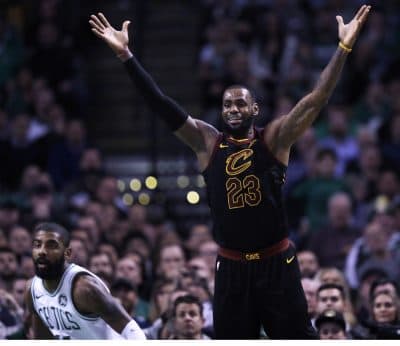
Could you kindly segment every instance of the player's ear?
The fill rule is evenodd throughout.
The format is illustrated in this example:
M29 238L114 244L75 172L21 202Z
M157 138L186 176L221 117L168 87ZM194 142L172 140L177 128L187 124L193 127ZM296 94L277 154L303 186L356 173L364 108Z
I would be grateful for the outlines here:
M257 102L253 103L252 110L253 116L257 116L259 113L259 107L257 103L255 103Z
M67 247L64 251L64 256L65 260L68 260L66 261L70 260L72 252L72 251L71 247Z

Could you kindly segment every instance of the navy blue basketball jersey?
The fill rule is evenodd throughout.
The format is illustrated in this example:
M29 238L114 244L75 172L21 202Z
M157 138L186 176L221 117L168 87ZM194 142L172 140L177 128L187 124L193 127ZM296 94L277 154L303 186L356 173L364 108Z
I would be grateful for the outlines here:
M285 180L286 166L274 157L263 141L263 130L255 129L254 139L234 140L221 133L218 139L208 166L203 173L207 185L208 201L212 214L214 238L219 245L226 248L242 251L253 251L273 245L288 236L288 231L282 195L282 186Z

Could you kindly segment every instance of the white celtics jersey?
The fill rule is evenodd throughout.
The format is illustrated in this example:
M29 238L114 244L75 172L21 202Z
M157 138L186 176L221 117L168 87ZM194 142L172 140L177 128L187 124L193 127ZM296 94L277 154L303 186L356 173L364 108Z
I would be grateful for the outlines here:
M31 290L34 308L43 322L54 336L61 339L123 339L123 337L111 328L103 319L84 316L79 313L73 304L72 295L72 283L75 276L79 273L85 272L99 280L109 292L106 285L94 274L84 268L74 264L70 264L65 271L56 290L51 294L43 285L43 280L36 276L32 279Z

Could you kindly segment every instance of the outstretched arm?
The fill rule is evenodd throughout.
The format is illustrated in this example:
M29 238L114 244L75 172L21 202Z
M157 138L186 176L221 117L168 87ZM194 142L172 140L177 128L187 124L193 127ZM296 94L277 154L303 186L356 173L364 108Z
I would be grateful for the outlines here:
M339 46L330 61L321 74L319 79L314 89L297 103L290 113L277 119L271 128L276 133L276 137L270 134L266 134L268 143L275 152L282 152L287 154L291 146L312 123L315 119L323 106L327 103L339 79L344 64L348 55L352 48L367 17L370 10L370 6L363 5L351 21L345 25L341 16L337 16L339 36Z
M118 333L120 333L125 339L147 339L140 328L124 309L121 305L103 286L97 279L89 275L80 275L76 280L73 287L73 297L75 305L79 312L84 315L95 315L100 317Z
M130 76L138 89L145 99L148 106L157 114L165 120L167 124L176 135L193 149L197 154L207 151L207 137L208 131L204 130L210 126L206 124L190 117L182 107L161 91L152 78L143 68L129 49L129 45L128 27L131 21L124 21L120 31L113 28L102 13L98 13L98 15L91 15L90 23L92 32L98 37L107 43L117 56L125 65Z

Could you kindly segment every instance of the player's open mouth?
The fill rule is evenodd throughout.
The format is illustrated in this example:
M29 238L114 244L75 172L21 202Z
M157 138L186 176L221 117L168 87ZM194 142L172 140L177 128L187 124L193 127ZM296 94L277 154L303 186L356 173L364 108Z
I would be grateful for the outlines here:
M232 119L228 119L228 123L232 125L236 125L241 123L241 119L239 118L236 118Z
M38 260L36 263L37 267L42 268L44 268L48 266L49 264L49 262L45 260Z

